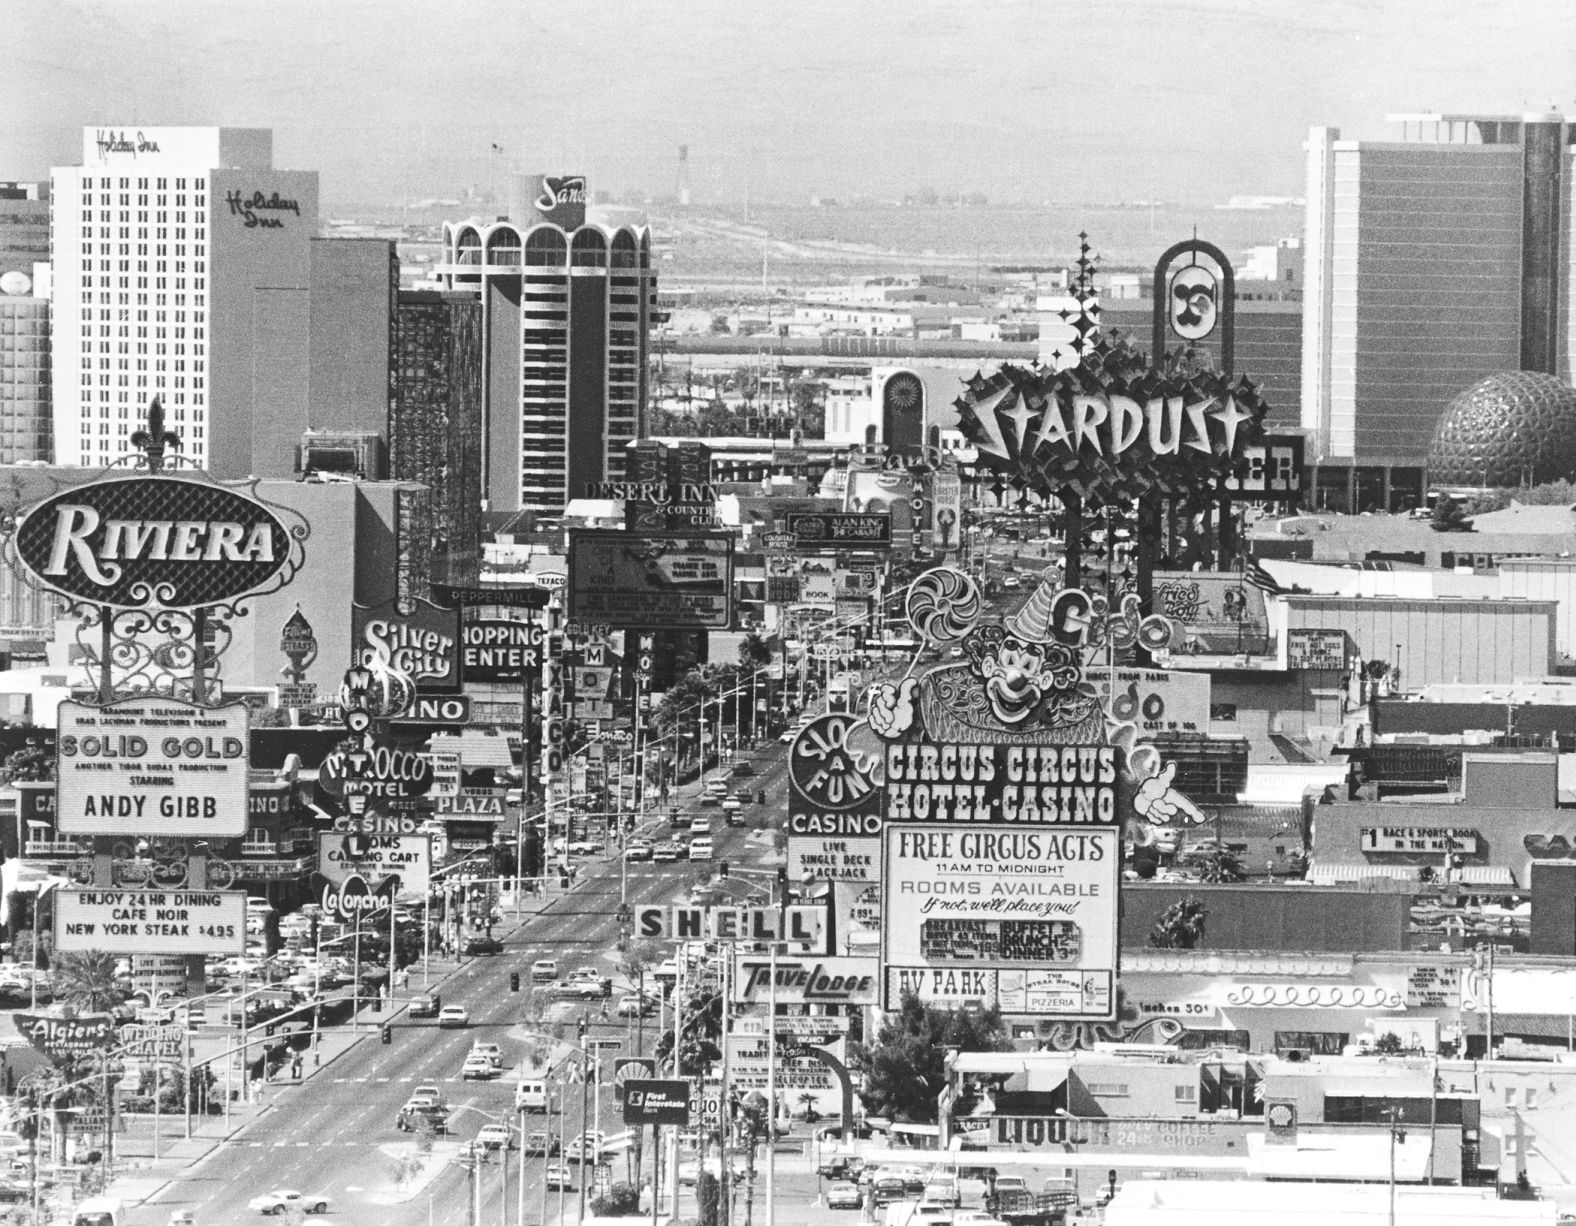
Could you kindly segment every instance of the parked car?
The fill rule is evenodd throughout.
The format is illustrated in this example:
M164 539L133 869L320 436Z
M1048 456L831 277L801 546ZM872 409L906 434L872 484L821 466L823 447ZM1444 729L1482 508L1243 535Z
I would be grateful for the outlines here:
M249 1203L249 1209L267 1215L281 1214L293 1208L298 1208L309 1214L326 1214L330 1202L326 1196L316 1195L307 1195L295 1190L277 1189L253 1198Z
M461 1006L444 1006L440 1011L438 1017L438 1025L442 1028L461 1028L469 1026L470 1020L468 1010Z
M863 1202L862 1194L857 1184L846 1182L835 1182L828 1186L825 1193L825 1204L828 1209L860 1209Z

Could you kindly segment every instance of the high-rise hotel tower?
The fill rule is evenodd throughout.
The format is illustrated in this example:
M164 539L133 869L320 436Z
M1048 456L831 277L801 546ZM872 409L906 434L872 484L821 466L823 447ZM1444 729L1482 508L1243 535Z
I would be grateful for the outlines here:
M646 395L648 336L655 311L656 277L651 267L650 234L644 227L586 223L583 176L529 176L527 191L515 190L509 220L452 222L445 226L445 254L438 272L447 288L481 297L484 341L484 490L493 511L529 510L548 518L561 516L569 500L585 497L590 484L623 477L626 446L640 434Z
M101 467L125 453L152 397L160 397L186 457L220 477L241 477L258 470L253 431L270 417L274 383L290 383L304 353L298 301L309 286L312 239L317 230L318 174L272 168L272 132L258 129L93 127L84 130L82 165L53 170L51 236L55 314L52 364L56 463Z

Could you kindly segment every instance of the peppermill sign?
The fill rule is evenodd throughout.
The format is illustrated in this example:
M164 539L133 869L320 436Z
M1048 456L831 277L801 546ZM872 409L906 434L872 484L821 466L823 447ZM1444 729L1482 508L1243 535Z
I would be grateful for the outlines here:
M72 599L117 609L186 609L233 604L238 599L283 587L300 567L306 523L286 523L290 512L269 506L248 491L186 477L161 473L91 482L64 489L24 511L10 539L14 559L34 583Z

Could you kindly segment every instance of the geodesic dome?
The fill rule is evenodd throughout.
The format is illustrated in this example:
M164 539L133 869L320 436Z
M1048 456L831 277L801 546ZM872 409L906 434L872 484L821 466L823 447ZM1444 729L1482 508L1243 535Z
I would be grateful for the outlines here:
M1491 374L1454 398L1442 413L1428 455L1428 478L1431 485L1511 488L1576 478L1576 388L1556 377L1538 372L1515 371Z

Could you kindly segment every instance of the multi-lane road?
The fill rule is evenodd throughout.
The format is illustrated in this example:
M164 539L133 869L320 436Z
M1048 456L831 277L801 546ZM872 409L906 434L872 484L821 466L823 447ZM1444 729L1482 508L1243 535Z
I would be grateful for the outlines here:
M439 1029L435 1021L394 1015L391 1044L381 1044L375 1027L368 1037L300 1084L270 1086L267 1112L132 1212L131 1226L163 1226L173 1209L190 1209L200 1224L244 1222L260 1216L247 1208L250 1198L278 1187L329 1197L331 1219L349 1226L418 1226L421 1222L465 1222L469 1178L458 1152L485 1124L513 1119L513 1088L520 1075L543 1076L524 1062L533 1035L556 1039L556 1059L569 1057L580 1017L587 1016L591 1034L628 1041L629 1025L615 1014L604 1019L600 1006L547 1000L534 1007L529 968L536 958L556 958L562 972L593 965L616 980L613 1006L625 981L618 970L618 908L624 887L631 906L678 901L716 869L716 862L637 863L624 866L614 857L581 868L581 883L511 929L507 911L502 955L471 959L439 986L444 1005L465 1005L471 1017L469 1028ZM768 831L781 828L786 806L783 747L774 742L750 756L760 774L738 784L766 790L768 804L745 806L745 827L725 827L717 809L697 810L694 784L681 790L679 805L712 816L717 858L741 869L759 868L772 849ZM416 1085L438 1083L451 1106L451 1136L437 1138L422 1170L415 1163L417 1141L396 1128L396 1116ZM518 1190L519 1152L510 1155L506 1190L497 1152L476 1168L481 1182L481 1224L514 1224ZM494 1081L462 1081L463 1058L476 1040L499 1043L505 1071ZM525 1159L527 1223L541 1218L543 1158ZM581 1123L582 1092L577 1084L566 1095L566 1138L595 1123L596 1109L588 1092L585 1123ZM602 1130L613 1134L623 1128L610 1088L603 1086L600 1105ZM526 1115L526 1131L547 1127L543 1116ZM570 1219L578 1216L577 1192L564 1197ZM544 1201L549 1219L558 1211L556 1191ZM655 1021L644 1023L647 1051L654 1041ZM520 972L521 991L510 992L509 972ZM614 1178L623 1178L624 1159L617 1158ZM666 835L665 820L652 828Z

